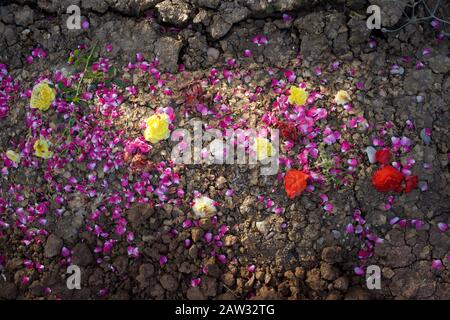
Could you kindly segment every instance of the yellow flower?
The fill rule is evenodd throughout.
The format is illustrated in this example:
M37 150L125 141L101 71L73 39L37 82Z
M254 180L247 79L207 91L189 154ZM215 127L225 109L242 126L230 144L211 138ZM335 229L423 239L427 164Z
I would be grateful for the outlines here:
M194 199L194 203L193 208L194 214L199 218L203 218L207 216L209 216L215 213L216 211L213 200L206 196L202 196L202 197Z
M162 140L168 139L170 135L169 124L169 118L167 114L161 113L163 114L155 114L148 118L146 124L147 124L146 128L144 132L144 139L152 143L156 143Z
M289 90L290 92L289 98L289 102L294 105L305 105L306 102L308 97L308 93L302 88L297 87L295 86L291 86Z
M12 150L7 150L6 155L7 158L17 164L20 162L21 158L20 154Z
M30 104L31 108L35 108L44 111L48 110L55 98L56 93L55 89L51 87L47 81L44 81L34 86L32 91Z
M352 100L350 96L347 92L343 90L339 90L335 97L335 102L339 105L343 105L351 101Z
M49 142L44 137L40 136L40 138L35 142L33 147L35 152L34 154L38 157L45 159L48 159L52 157L53 154L54 153L49 150Z
M269 140L265 138L259 137L255 139L255 148L257 160L261 161L270 157L273 155L273 147Z

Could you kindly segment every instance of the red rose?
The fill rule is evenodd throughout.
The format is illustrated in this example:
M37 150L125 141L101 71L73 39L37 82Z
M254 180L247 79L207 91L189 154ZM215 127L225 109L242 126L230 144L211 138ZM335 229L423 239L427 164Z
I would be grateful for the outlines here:
M411 176L409 176L405 178L405 185L404 192L408 193L412 191L415 187L416 188L418 181L418 177L415 175Z
M297 129L294 124L290 123L282 122L284 121L279 121L277 124L277 126L280 130L281 136L286 139L293 140L295 141L298 140L298 133Z
M376 171L372 177L372 183L375 188L380 192L387 192L391 191L400 192L402 191L402 184L404 177L401 172L400 172L390 165L387 165L382 168Z
M284 178L284 184L285 192L286 190L288 196L291 200L302 193L306 187L307 185L307 180L309 176L305 173L299 170L294 169L290 169L286 174Z
M382 164L388 164L391 158L391 154L389 149L384 149L380 150L377 150L375 155L377 162L381 163Z

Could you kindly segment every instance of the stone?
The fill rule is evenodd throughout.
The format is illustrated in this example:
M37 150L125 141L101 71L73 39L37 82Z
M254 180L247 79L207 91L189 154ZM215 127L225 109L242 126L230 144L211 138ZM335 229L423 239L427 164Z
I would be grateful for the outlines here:
M208 60L212 61L210 62L214 62L219 58L220 54L220 51L218 49L211 47L207 49L207 54ZM219 184L219 181L218 182Z
M93 10L98 11L98 7L104 5L101 3L105 1L110 4L113 9L119 12L129 15L138 15L148 9L155 7L155 5L163 1L164 0L122 0L113 2L112 4L110 0L99 0L91 1L93 0L88 0L89 2L93 2Z
M376 149L374 147L370 146L368 146L365 151L368 157L369 163L373 164L376 163Z
M15 21L16 25L22 26L26 27L34 23L34 13L32 9L29 6L25 5L26 6L20 7L14 12Z
M401 246L399 247L392 247L388 252L387 258L388 264L391 268L404 267L409 266L415 259L414 255L413 255L410 247L408 246Z
M225 285L229 287L232 287L235 283L235 278L233 274L229 272L227 273L226 273L222 276L222 280Z
M190 5L183 1L179 0L166 0L156 5L156 9L158 14L160 18L164 23L168 23L180 27L186 24L192 17L193 11Z
M431 89L435 78L431 70L427 69L423 69L419 70L412 70L408 72L405 78L404 82L404 86L405 90L414 94L420 91L427 90Z
M331 247L327 247L323 249L322 254L322 260L323 260L331 264L342 262L342 248L337 246L333 246Z
M216 9L220 4L221 1L219 0L198 0L198 5L201 7L212 9Z
M450 57L443 55L436 55L427 60L432 71L436 73L440 73L444 74L450 71Z
M226 235L223 242L226 247L230 247L234 245L234 243L235 245L238 239L236 236L232 235Z
M104 0L82 0L81 4L81 8L90 10L101 13L105 13L107 11L108 7L108 3ZM120 7L116 8L114 9L119 9Z
M160 279L161 286L166 290L171 292L175 292L177 290L178 286L178 281L173 276L168 274L164 274Z
M179 55L181 49L183 45L182 40L177 40L171 37L162 37L157 40L155 44L155 54L159 61L159 66L166 71L173 72L177 71Z
M366 20L362 19L351 18L349 22L348 21L348 26L350 30L349 44L351 45L355 45L359 44L366 43L370 35L371 31L371 30L367 28Z
M202 292L200 288L201 287L189 287L186 293L187 300L206 300L207 298Z
M86 244L84 243L79 243L73 248L72 257L72 262L74 265L81 266L86 266L94 262L94 258L90 250Z
M403 15L403 11L406 6L406 2L401 1L381 0L370 0L370 4L379 6L381 10L381 22L382 26L387 27L392 27L396 25L399 21Z
M335 289L345 292L348 288L349 284L349 281L347 277L343 276L338 278L334 281L333 285Z
M318 35L308 33L302 37L301 41L300 50L306 59L311 60L316 59L320 57L322 59L330 54L330 48L331 50L330 44L326 37L322 34Z
M48 238L47 239L44 249L44 256L47 258L51 258L58 255L60 252L63 245L63 240L54 234L50 234Z
M246 7L242 7L238 6L239 7L231 7L213 16L211 24L209 28L209 32L213 39L217 39L221 38L226 35L234 24L239 22L248 17L249 11Z
M338 270L330 264L326 263L322 263L320 267L320 269L321 277L326 280L331 281L336 279L338 275Z
M132 227L136 229L137 228L142 225L146 223L153 214L155 209L151 206L147 204L140 204L136 203L131 206L132 207L127 211L128 219L131 223Z
M114 14L112 17L91 30L92 34L92 38L96 39L98 42L111 43L113 44L113 51L109 55L123 61L130 61L135 58L136 53L144 53L148 59L150 54L154 52L154 45L158 37L155 23L145 19L137 20L128 18L120 20L120 24L116 19L115 21L116 16ZM110 15L110 13L106 13L105 15Z
M429 261L420 261L406 267L395 269L395 274L390 281L389 288L393 295L403 299L424 299L432 296L436 289L436 279L431 270L431 265Z
M11 282L4 282L3 279L2 280L0 276L0 298L8 300L12 300L16 298L18 293L16 286Z
M217 282L215 278L208 276L204 276L206 277L202 277L201 285L200 286L204 294L209 297L215 297L217 294Z
M153 276L154 272L154 267L152 264L146 263L148 264L142 264L139 268L139 273L136 279L139 282L142 287L146 287L149 286L150 282L149 281L152 276Z
M254 206L255 202L255 200L253 196L247 196L244 200L239 209L241 214L247 214L251 212Z
M82 212L78 212L70 214L66 212L61 219L57 222L55 230L55 235L61 238L65 241L72 244L78 237L80 229L83 223L83 217Z
M324 18L324 12L315 12L306 15L302 17L298 18L294 21L294 25L298 30L301 36L302 35L306 34L315 35L323 34L325 25Z
M344 298L346 300L368 300L370 297L369 293L364 289L360 287L351 287L348 291Z
M268 223L265 221L259 221L255 223L257 229L261 234L265 235L267 234L269 230Z
M310 270L307 272L305 283L313 290L318 291L324 290L326 286L326 282L322 280L321 281L321 276L319 268L315 268Z

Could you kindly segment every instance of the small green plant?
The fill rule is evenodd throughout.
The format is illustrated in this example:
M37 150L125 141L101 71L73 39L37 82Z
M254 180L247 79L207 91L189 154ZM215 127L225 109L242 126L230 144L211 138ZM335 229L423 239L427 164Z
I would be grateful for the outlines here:
M442 29L441 31L444 36L450 36L450 32L448 30L450 27L450 20L446 20L446 18L450 19L450 17L442 17L438 16L449 12L450 8L448 1L436 0L435 1L434 5L431 5L429 0L390 0L393 2L402 6L404 21L399 27L393 29L383 28L382 32L396 32L411 24L429 21L433 24L437 24L441 25Z

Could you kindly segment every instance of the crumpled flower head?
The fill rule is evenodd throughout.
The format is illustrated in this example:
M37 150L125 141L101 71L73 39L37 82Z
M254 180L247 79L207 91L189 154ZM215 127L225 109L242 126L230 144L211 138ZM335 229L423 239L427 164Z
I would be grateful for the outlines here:
M194 200L193 211L197 218L203 218L211 215L215 213L216 209L214 200L213 200L206 196L201 196L203 197L195 198Z
M40 136L40 138L35 142L33 147L35 152L34 154L38 157L45 159L48 159L52 157L53 154L54 153L49 150L49 141L47 140L42 136Z
M307 179L310 176L302 171L295 169L290 169L286 174L284 178L284 187L286 192L288 196L291 200L302 193L305 189L307 186Z
M372 177L372 183L375 188L380 192L389 192L391 191L400 192L403 190L402 183L404 179L403 174L390 165L387 165L377 170Z
M266 159L272 156L273 154L273 147L271 143L268 139L260 137L259 137L255 139L255 144L254 146L256 154L257 160L261 161Z
M168 115L164 113L157 113L148 118L146 122L146 128L144 132L144 139L152 143L157 143L162 140L169 138L170 134L169 125L170 121Z
M335 96L335 102L339 105L343 105L348 103L352 100L350 96L347 92L343 90L339 90L337 94Z
M20 154L12 150L7 150L6 153L6 157L13 162L17 164L20 162L21 158Z
M31 108L40 109L38 110L44 111L48 110L55 98L56 93L55 89L51 87L47 81L44 81L34 86L32 91L30 103Z
M289 98L289 102L294 105L305 105L306 102L308 97L308 93L302 88L297 87L295 86L291 86L289 90L290 92Z

